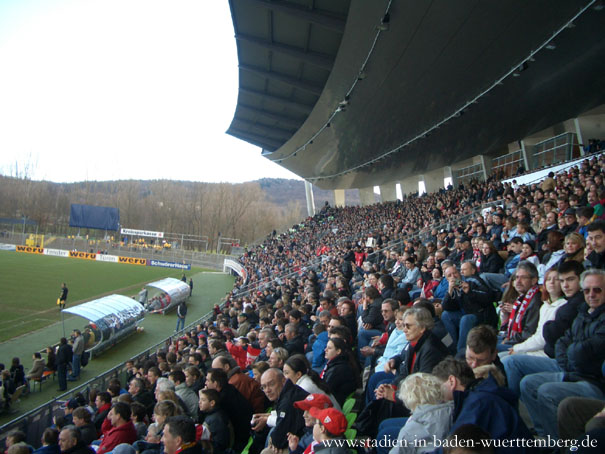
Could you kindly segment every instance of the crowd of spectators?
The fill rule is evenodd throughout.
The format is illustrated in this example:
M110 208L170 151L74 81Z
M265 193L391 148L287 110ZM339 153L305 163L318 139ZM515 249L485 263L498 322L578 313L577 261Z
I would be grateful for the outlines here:
M84 454L94 448L100 454L234 452L348 452L334 444L352 426L360 439L400 441L393 448L376 446L377 452L422 452L440 448L434 442L462 437L518 442L510 452L530 452L532 443L548 440L576 443L587 431L603 443L605 395L605 244L603 156L597 156L537 184L519 186L492 180L366 207L325 208L284 234L271 233L263 243L246 251L241 259L248 280L239 279L221 307L215 306L212 321L200 324L143 364L127 363L128 377L124 384L114 379L105 390L92 390L87 399L80 396L67 402L65 412L43 436L43 451ZM360 412L353 426L347 421L344 406L352 395ZM10 437L9 454L20 454L21 433ZM519 415L519 400L528 413L525 419Z

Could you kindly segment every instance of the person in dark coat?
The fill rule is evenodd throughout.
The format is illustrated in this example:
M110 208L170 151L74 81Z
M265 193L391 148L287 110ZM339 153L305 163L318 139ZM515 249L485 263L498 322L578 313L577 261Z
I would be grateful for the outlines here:
M286 341L284 344L284 348L288 351L289 356L296 354L304 354L304 347L305 341L302 336L298 332L298 327L292 323L288 323L285 327L284 333Z
M81 439L86 445L90 445L94 440L98 439L98 435L97 430L95 426L92 422L92 415L86 407L79 407L74 409L72 415L74 425L80 429L81 435Z
M97 409L93 417L92 421L99 436L102 432L102 426L111 408L111 395L106 391L98 392L95 402Z
M267 397L273 404L274 411L270 414L258 414L254 415L252 430L256 432L260 432L266 428L268 424L273 426L269 436L269 447L277 448L279 450L288 448L288 435L289 433L300 437L303 433L305 426L303 415L303 411L294 406L294 402L302 400L307 397L308 393L297 385L286 379L281 370L273 368L264 372L261 378L261 386Z
M482 380L475 380L473 371L464 360L458 360L450 357L439 363L432 371L433 375L443 381L442 389L444 401L454 401L453 425L450 430L450 435L466 423L476 425L488 432L493 440L518 440L514 447L501 449L496 452L522 454L533 451L529 448L523 448L523 441L533 440L533 436L523 421L517 410L517 399L510 390L500 387L492 376ZM436 452L442 453L441 449Z
M59 435L58 443L62 454L95 454L95 451L81 440L81 435L79 429L72 425L70 425L62 429Z
M230 439L229 422L229 418L219 404L220 397L218 391L211 389L205 389L200 391L199 396L199 422L204 425L204 429L207 428L210 433L210 439L215 453L225 452L229 446Z
M237 452L241 452L247 444L250 433L250 423L253 414L253 410L250 403L233 385L229 384L227 374L224 370L216 368L211 368L208 372L206 383L206 387L210 389L214 389L220 394L220 404L232 423L234 431L234 439L233 450Z
M566 397L578 396L599 399L605 399L605 382L602 371L602 365L605 360L605 295L603 291L605 287L605 270L592 269L583 273L581 282L586 301L579 309L578 314L571 327L555 345L555 354L558 370L531 374L521 380L521 399L527 408L537 433L543 436L558 437L557 414L558 404Z
M454 265L445 270L445 278L448 282L448 290L442 302L443 312L441 317L442 321L453 340L457 351L464 351L466 344L466 336L473 327L483 323L494 324L498 321L493 302L493 295L491 290L479 280L463 278Z
M44 431L41 439L42 443L42 447L34 451L33 454L60 454L60 449L58 444L59 430L55 428L46 428Z
M592 251L586 258L587 265L591 268L605 269L605 221L600 220L593 222L587 226L588 237L587 240L592 247Z
M60 341L56 357L57 365L57 370L59 386L58 391L63 391L67 390L67 369L70 362L73 356L72 347L67 343L67 339L64 337L60 339Z
M153 410L156 402L153 394L145 388L145 383L142 379L138 378L133 378L129 384L128 392L132 397L134 401L140 403L146 408L147 414L150 418L153 413Z
M329 386L332 393L342 408L347 396L356 390L356 381L355 379L357 372L352 366L348 347L345 341L339 338L331 338L327 343L325 351L325 355L327 362L319 377Z
M480 265L479 269L481 273L500 273L504 265L504 261L491 241L484 241L481 250L480 260Z
M398 383L412 373L421 372L430 373L435 365L448 356L449 352L447 348L431 331L434 324L433 318L428 310L422 307L413 307L405 312L404 325L404 332L408 342L401 353L389 359L385 365L385 372L377 372L370 377L366 390L367 403L375 399L376 391L381 384Z
M373 438L377 436L379 422L388 418L409 416L409 411L397 396L396 390L398 383L413 373L422 372L430 373L437 364L449 355L448 349L431 331L434 322L431 313L424 307L413 307L405 313L404 324L404 332L409 342L400 354L388 360L385 366L385 372L378 372L371 376L368 382L366 390L366 400L368 404L357 418L356 426L360 432Z

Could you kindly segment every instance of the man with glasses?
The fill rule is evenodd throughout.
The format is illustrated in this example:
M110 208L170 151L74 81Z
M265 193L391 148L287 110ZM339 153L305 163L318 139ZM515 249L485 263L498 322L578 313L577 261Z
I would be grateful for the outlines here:
M520 382L524 376L535 373L552 371L556 372L561 371L555 359L555 346L557 342L571 326L578 313L578 308L584 305L584 297L580 284L580 277L585 268L579 263L572 260L559 265L558 274L562 290L567 300L565 304L558 308L554 319L545 323L542 330L545 343L543 354L539 355L515 354L502 359L509 387L518 397L520 393Z
M295 402L305 399L308 393L297 385L286 379L281 370L273 368L264 372L261 378L261 387L269 401L273 403L274 410L269 414L255 414L252 419L252 430L258 433L263 431L267 426L271 428L267 437L266 449L262 452L269 454L288 453L288 433L301 437L305 425L303 411L294 406Z
M542 302L540 288L538 285L539 274L537 268L530 262L524 261L519 264L515 273L515 279L513 285L519 296L514 303L510 314L506 332L506 335L498 346L498 351L507 351L515 344L525 341L535 333L538 325L540 309Z
M560 402L567 397L578 396L599 399L605 399L605 381L602 374L602 365L605 360L605 270L591 269L582 273L581 284L586 303L579 308L578 314L571 327L556 344L555 353L560 372L543 372L526 376L521 382L521 399L526 406L531 417L538 435L558 438L557 417L557 408Z

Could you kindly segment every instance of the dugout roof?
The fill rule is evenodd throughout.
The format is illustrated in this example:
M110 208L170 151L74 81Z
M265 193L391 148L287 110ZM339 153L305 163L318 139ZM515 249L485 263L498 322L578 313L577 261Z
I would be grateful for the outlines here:
M144 317L144 310L141 304L131 298L121 295L114 294L72 307L64 309L63 312L73 314L84 318L98 325L100 329L106 326L110 328L119 329L127 325Z
M239 97L229 134L261 147L265 156L324 189L366 187L396 181L478 155L494 153L517 140L605 103L605 13L602 0L511 0L507 1L477 0L392 1L382 0L230 0L239 62Z

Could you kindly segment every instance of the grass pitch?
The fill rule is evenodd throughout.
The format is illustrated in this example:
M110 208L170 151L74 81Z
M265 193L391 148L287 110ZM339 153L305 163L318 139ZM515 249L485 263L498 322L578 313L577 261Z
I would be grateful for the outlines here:
M65 281L69 290L68 299L68 307L106 295L116 293L126 295L135 295L144 284L166 277L181 277L183 271L166 268L120 264L6 251L0 251L0 342L40 329L60 320L61 316L56 301L60 294L61 283ZM186 272L187 276L201 269Z

